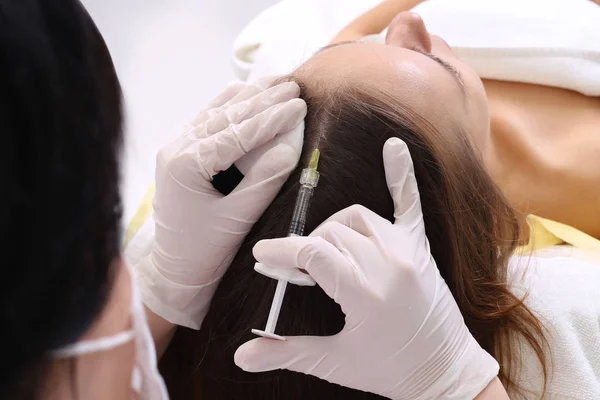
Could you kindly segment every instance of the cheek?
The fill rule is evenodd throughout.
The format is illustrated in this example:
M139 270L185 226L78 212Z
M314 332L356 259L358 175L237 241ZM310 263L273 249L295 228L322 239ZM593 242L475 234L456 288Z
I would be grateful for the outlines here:
M460 70L466 89L466 100L464 108L465 114L464 124L473 143L482 154L486 154L490 143L490 121L487 94L481 80L475 71L468 66L457 59L452 62Z
M472 92L474 112L478 118L479 126L485 126L486 130L489 130L489 107L487 95L484 87L482 82L478 76L473 72L472 84L470 84Z
M488 102L486 93L482 83L476 75L474 81L469 86L469 110L473 126L473 133L476 144L483 154L487 152L490 141L490 122Z
M132 341L109 351L101 352L83 356L77 359L77 375L79 392L84 399L126 399L131 397L131 380L135 359L135 343Z

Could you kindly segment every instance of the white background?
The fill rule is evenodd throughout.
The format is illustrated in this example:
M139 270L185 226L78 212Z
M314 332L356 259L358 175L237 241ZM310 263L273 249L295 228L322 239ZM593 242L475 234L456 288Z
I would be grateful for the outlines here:
M277 0L82 0L104 37L111 52L124 93L126 112L125 130L126 136L126 152L123 165L123 179L124 223L128 222L135 212L139 203L153 179L156 152L162 145L179 132L184 123L188 121L234 78L230 62L233 41L244 26L263 10L277 2Z

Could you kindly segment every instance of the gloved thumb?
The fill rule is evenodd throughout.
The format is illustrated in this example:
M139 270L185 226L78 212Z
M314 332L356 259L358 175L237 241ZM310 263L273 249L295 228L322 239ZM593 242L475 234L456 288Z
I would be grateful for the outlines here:
M323 360L327 354L327 345L328 337L319 337L302 336L298 337L287 337L285 341L281 341L264 338L255 339L246 343L239 347L235 354L234 359L236 365L245 371L255 373L275 370L280 369L286 369L291 371L313 375L319 377L323 376L325 366Z
M397 223L406 223L411 225L420 223L423 219L421 207L420 196L416 180L413 162L408 148L405 142L398 138L394 137L387 140L384 146L383 155L386 179L390 193L394 203L394 216Z

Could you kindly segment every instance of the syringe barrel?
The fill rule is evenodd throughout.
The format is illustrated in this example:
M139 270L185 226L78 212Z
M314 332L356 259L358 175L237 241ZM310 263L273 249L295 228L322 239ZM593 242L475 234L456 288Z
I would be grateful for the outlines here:
M302 185L299 191L294 209L292 219L288 233L288 236L302 236L304 232L305 225L314 189L313 187Z
M303 236L306 221L312 198L314 189L318 184L320 174L317 170L317 166L320 152L315 150L308 168L303 170L300 179L300 187L294 208L292 219L288 233L288 237L299 236ZM271 335L267 337L273 338L277 322L283 301L287 284L286 280L279 280L269 315L265 331L252 331L258 334L264 336L264 334Z

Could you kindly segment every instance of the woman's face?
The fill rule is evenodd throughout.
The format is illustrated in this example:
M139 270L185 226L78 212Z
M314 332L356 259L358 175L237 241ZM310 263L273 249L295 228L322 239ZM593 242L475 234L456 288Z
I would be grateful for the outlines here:
M473 140L473 142L483 153L487 147L489 135L489 117L487 99L483 85L477 74L455 56L450 48L441 38L429 34L421 18L416 14L404 11L396 17L389 27L385 45L356 42L347 42L329 46L307 61L296 73L314 78L336 86L345 84L360 85L386 91L430 123L440 132L444 133L458 128L464 130Z

